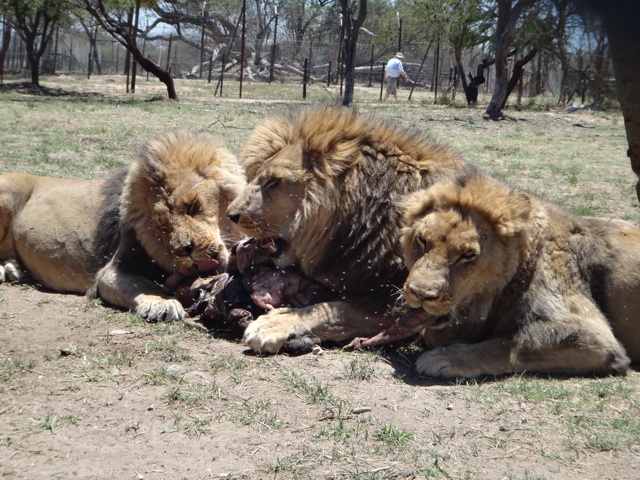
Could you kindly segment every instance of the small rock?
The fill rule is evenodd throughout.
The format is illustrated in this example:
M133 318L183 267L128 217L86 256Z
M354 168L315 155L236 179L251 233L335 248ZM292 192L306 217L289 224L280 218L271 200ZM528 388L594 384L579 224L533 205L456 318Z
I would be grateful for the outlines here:
M358 407L360 408L356 408L352 409L352 413L355 414L360 414L368 412L370 412L372 409L368 407Z
M167 375L174 376L179 376L183 374L185 370L184 368L178 365L174 364L173 364L164 368L164 370Z
M447 403L445 406L446 409L449 410L453 410L454 407L452 403Z

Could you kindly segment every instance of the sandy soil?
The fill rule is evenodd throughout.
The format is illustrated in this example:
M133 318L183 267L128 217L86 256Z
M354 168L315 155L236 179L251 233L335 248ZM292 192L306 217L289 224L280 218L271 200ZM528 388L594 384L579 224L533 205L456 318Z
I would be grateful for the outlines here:
M636 370L623 379L555 379L511 377L457 385L415 376L409 367L418 352L415 348L358 353L326 349L322 355L259 357L250 354L239 342L206 334L178 325L150 325L81 297L48 293L29 286L0 284L0 477L22 479L53 478L119 479L284 478L502 478L623 479L636 478L640 457L640 445L637 430L611 446L594 444L599 433L617 433L613 421L584 433L573 420L578 415L590 420L594 413L579 400L600 384L609 390L612 381L623 394L604 394L612 398L597 414L605 418L627 414L637 422L640 397L636 388L640 375Z

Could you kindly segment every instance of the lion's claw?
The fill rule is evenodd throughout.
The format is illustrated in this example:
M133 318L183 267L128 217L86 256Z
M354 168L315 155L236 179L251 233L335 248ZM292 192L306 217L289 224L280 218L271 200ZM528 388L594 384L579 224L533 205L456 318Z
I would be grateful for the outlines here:
M182 320L185 318L185 312L183 307L177 300L171 299L162 299L160 300L144 300L136 307L135 312L137 315L150 322L172 322Z

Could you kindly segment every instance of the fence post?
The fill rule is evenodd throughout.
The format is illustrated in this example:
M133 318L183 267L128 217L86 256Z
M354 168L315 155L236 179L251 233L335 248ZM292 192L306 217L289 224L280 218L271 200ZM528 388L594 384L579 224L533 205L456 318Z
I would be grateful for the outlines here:
M374 45L372 42L371 53L370 67L369 82L369 87L372 87L373 68L374 62Z
M308 70L308 60L306 57L304 61L303 74L303 99L306 99L307 90Z
M380 90L380 99L381 101L383 97L384 83L384 70L386 66L387 65L383 62L380 63L381 69L381 73L382 73L381 77Z
M274 6L275 16L274 35L272 48L271 61L269 79L269 85L273 80L273 75L275 59L276 49L276 42L278 22L278 15L277 6L278 5Z
M327 78L327 87L330 87L331 83L332 69L332 62L333 61L329 60Z

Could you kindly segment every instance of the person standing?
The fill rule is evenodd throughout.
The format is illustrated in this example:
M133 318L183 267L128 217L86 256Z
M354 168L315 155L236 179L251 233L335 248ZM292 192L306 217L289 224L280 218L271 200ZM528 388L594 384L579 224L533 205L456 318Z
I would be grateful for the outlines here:
M404 57L401 52L397 52L388 62L384 71L384 81L386 84L386 92L384 100L387 100L391 94L397 102L398 99L397 94L398 79L401 75L407 82L412 82L404 70L402 60Z

